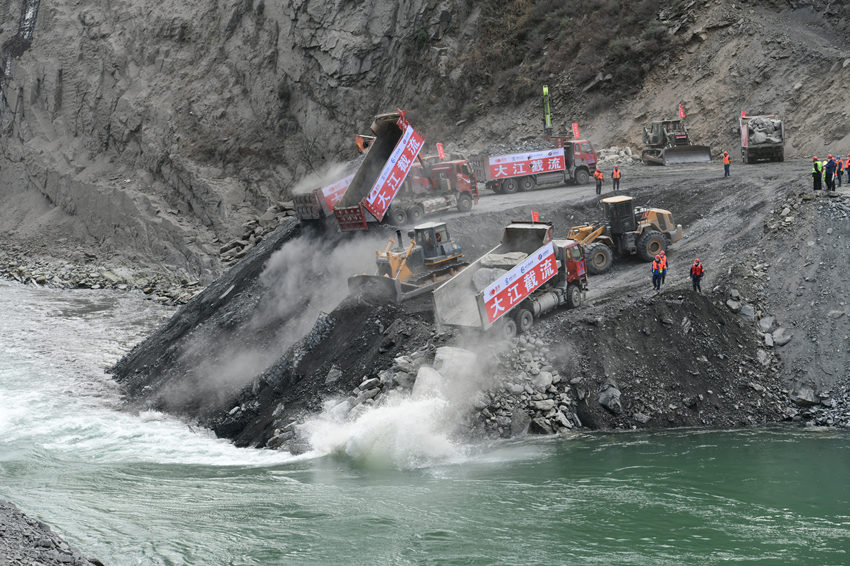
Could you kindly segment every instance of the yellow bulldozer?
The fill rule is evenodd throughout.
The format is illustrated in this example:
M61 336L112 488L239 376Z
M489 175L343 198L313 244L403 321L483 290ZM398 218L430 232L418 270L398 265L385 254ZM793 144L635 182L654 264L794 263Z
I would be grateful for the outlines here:
M609 270L613 262L614 254L622 256L636 254L644 261L652 261L659 252L667 250L668 246L682 238L682 226L674 223L672 213L665 209L635 207L632 196L616 196L602 199L605 217L605 221L601 223L580 225L570 228L568 238L579 241L583 248L587 262L587 269L590 274L601 274Z
M466 267L468 263L462 262L463 255L460 244L451 240L448 230L444 222L428 222L416 226L408 232L410 241L407 247L403 247L401 231L396 231L397 239L391 239L385 249L376 253L377 275L362 274L353 276L348 279L349 292L354 295L382 302L403 302L431 291L439 284Z

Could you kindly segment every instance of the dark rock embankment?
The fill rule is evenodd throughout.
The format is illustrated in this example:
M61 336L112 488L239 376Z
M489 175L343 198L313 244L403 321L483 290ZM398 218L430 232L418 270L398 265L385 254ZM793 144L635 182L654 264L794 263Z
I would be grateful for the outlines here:
M99 560L85 557L82 553L63 540L45 524L24 514L13 504L0 500L0 564L11 566L103 566Z

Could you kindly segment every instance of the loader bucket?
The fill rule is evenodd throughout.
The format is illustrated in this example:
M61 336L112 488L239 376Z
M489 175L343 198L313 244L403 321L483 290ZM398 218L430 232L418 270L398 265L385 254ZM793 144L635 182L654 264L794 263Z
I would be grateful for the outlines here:
M696 163L711 162L711 156L710 150L709 146L690 145L684 145L680 146L663 149L662 159L665 165L684 163Z

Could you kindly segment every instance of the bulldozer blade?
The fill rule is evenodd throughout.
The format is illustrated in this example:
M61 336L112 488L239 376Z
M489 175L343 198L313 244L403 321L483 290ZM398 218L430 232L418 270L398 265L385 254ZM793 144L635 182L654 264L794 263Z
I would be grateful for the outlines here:
M400 302L401 290L397 280L387 277L375 275L364 275L351 276L348 280L349 293L353 296L360 297L369 301L381 303Z
M710 148L707 146L689 145L691 146L682 146L667 148L663 151L662 159L665 165L684 163L696 163L711 162L711 157Z

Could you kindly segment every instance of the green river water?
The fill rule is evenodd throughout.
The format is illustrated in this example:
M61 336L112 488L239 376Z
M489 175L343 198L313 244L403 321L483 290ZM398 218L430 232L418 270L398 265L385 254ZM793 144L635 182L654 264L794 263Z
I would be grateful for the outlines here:
M116 410L120 397L102 370L168 314L131 295L67 293L0 285L0 406L0 496L47 523L78 548L110 565L161 564L326 564L355 565L392 564L476 565L565 564L791 564L850 565L850 432L789 427L735 431L680 431L651 433L583 434L571 438L524 440L481 445L454 444L443 458L423 448L423 436L352 431L335 450L296 457L269 451L241 450L157 412L131 415ZM412 419L394 418L381 421L383 427L416 427Z

